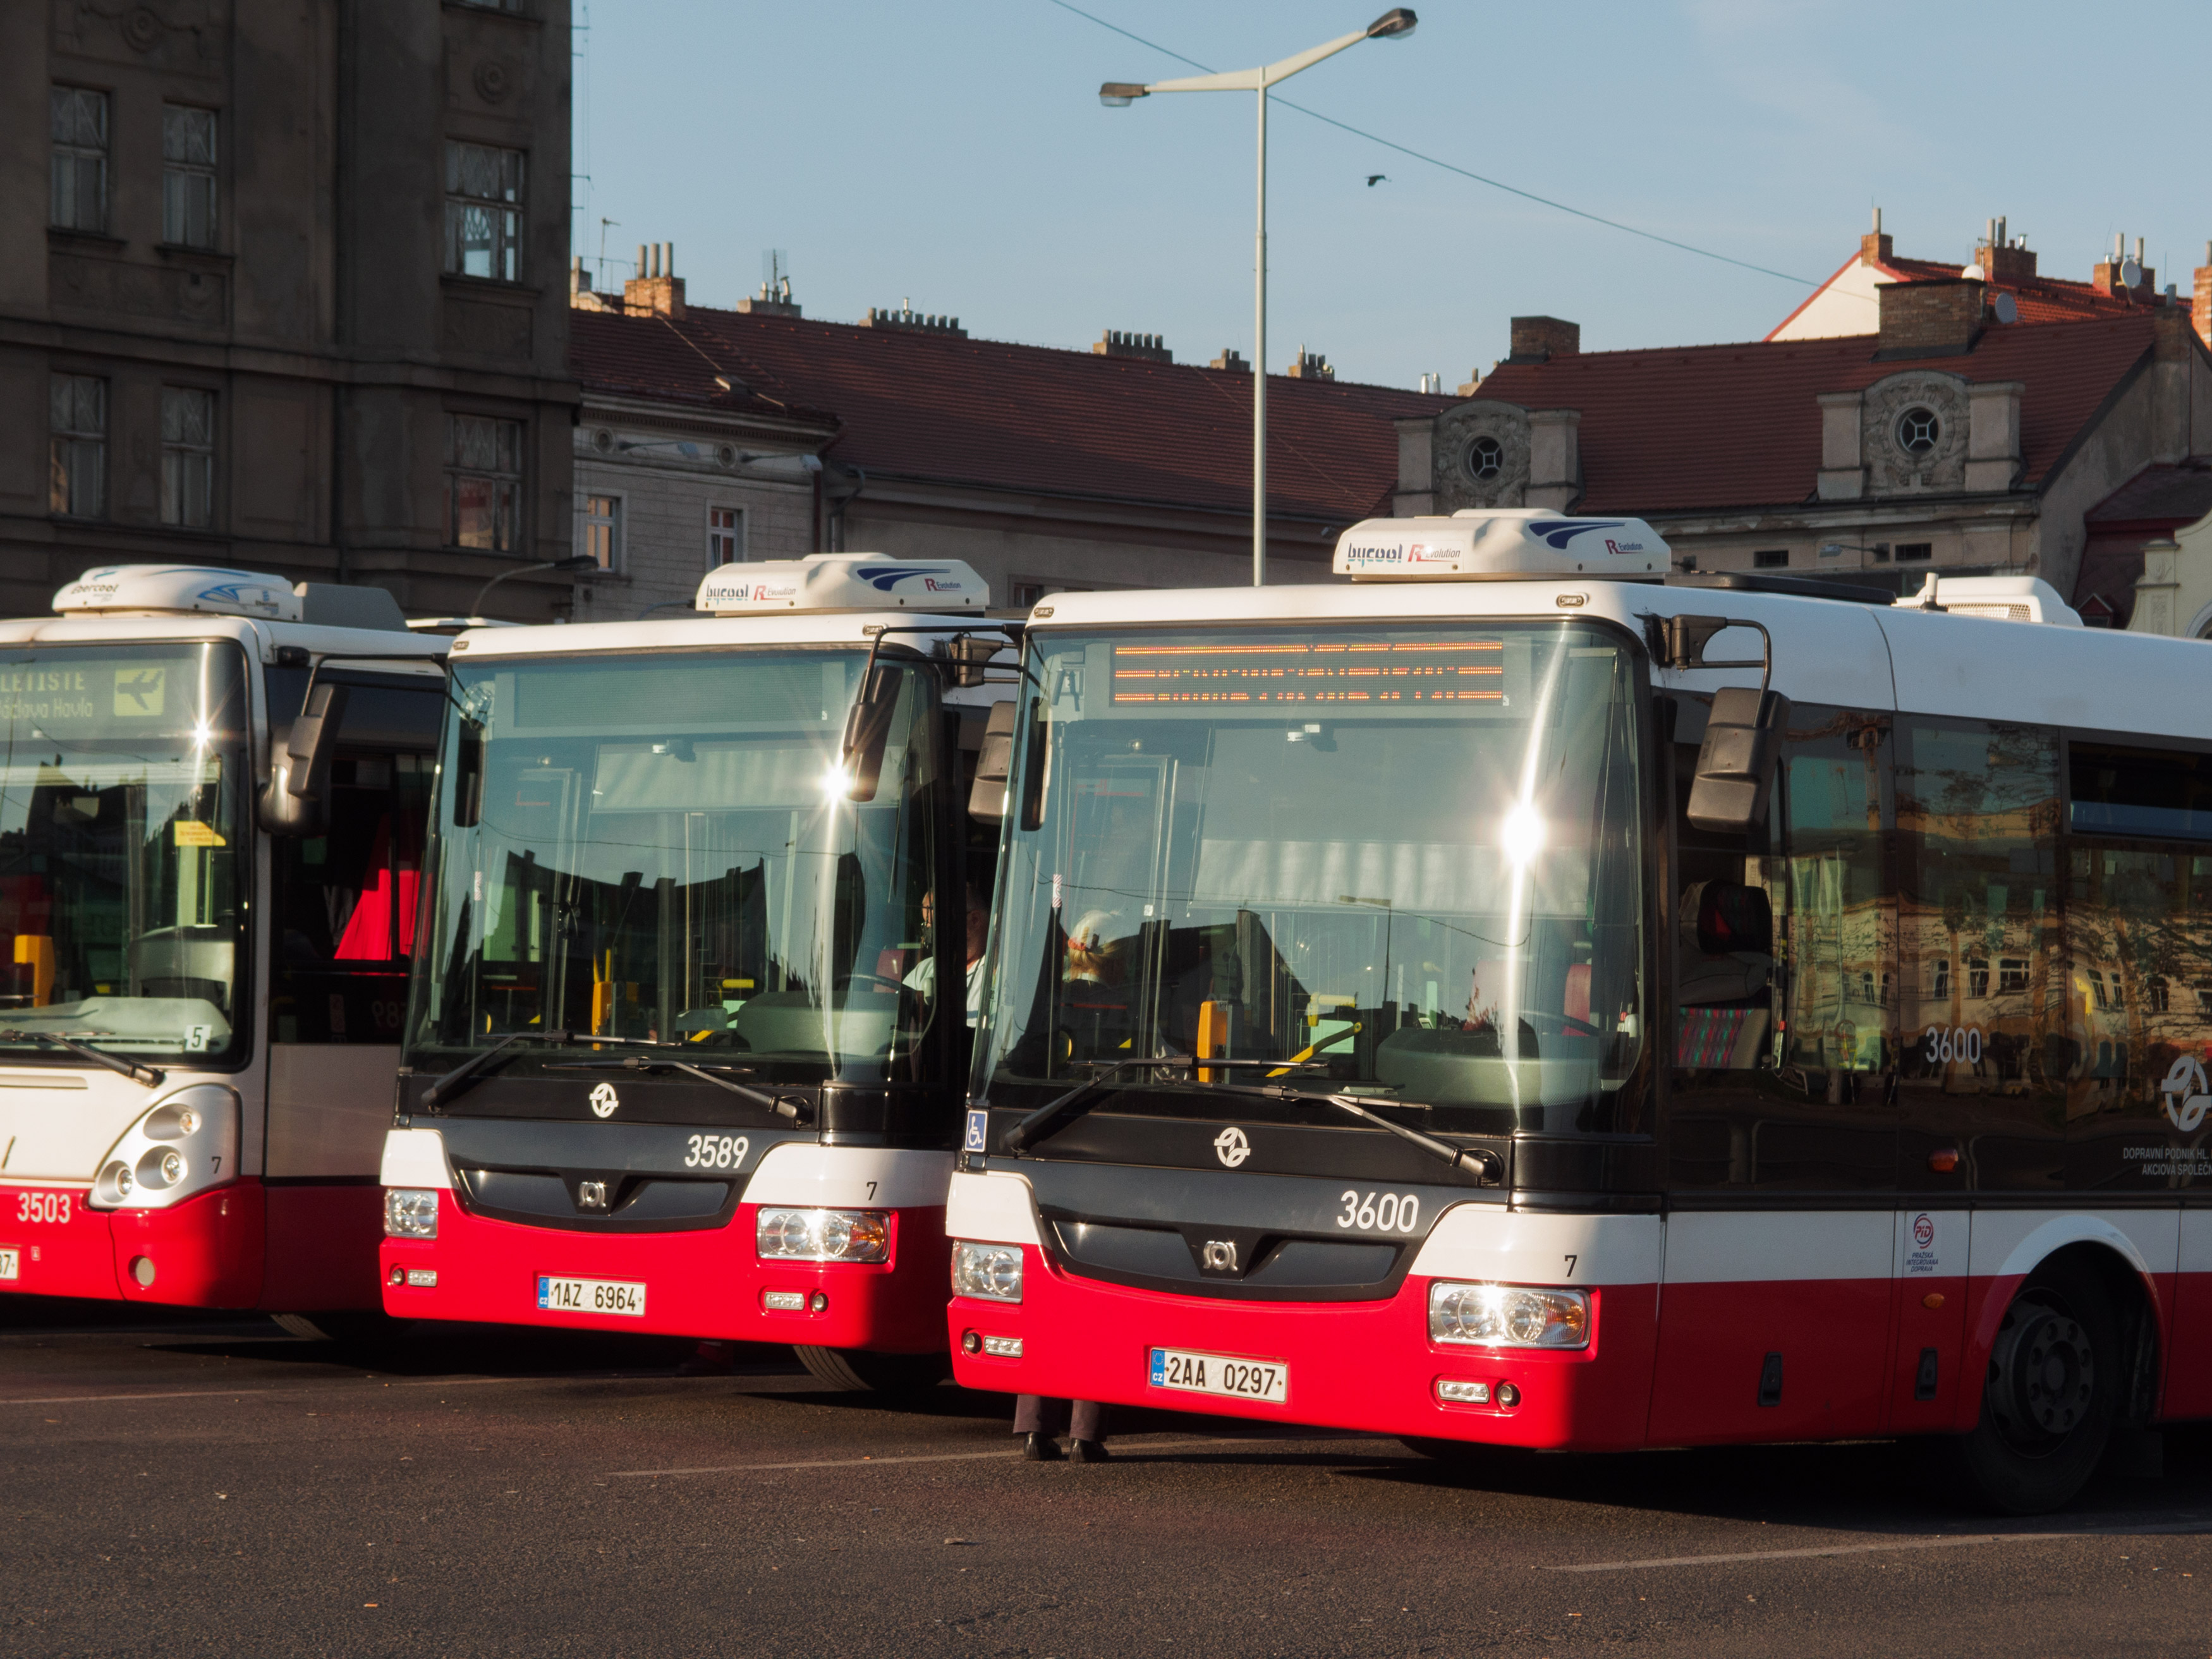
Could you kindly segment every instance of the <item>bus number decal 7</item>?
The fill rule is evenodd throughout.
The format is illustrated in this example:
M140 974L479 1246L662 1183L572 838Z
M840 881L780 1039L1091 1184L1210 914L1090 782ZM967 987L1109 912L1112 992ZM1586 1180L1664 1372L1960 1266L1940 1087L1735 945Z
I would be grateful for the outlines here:
M1334 1220L1339 1228L1411 1233L1419 1223L1419 1201L1418 1194L1366 1194L1364 1200L1356 1189L1347 1189L1338 1200L1346 1208Z
M1982 1034L1978 1028L1969 1027L1952 1028L1932 1026L1926 1030L1924 1060L1931 1066L1946 1065L1956 1062L1976 1065L1982 1058Z

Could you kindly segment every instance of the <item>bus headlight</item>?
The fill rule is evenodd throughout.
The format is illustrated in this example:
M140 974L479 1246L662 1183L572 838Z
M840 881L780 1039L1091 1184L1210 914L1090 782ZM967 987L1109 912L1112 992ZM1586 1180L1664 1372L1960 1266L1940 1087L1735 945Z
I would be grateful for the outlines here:
M956 1241L952 1247L951 1280L953 1294L1018 1304L1022 1300L1023 1254L1018 1246Z
M1587 1346L1589 1336L1589 1297L1581 1291L1438 1281L1431 1285L1429 1301L1429 1332L1432 1342L1499 1347L1577 1349Z
M757 1255L763 1259L879 1264L888 1259L890 1243L888 1217L884 1212L811 1208L778 1208L760 1209L757 1221Z
M225 1086L204 1083L186 1085L153 1104L128 1128L102 1158L88 1200L94 1208L165 1208L234 1179L238 1172L239 1115L236 1096Z
M386 1188L384 1231L388 1237L434 1240L438 1235L439 1190L435 1188Z

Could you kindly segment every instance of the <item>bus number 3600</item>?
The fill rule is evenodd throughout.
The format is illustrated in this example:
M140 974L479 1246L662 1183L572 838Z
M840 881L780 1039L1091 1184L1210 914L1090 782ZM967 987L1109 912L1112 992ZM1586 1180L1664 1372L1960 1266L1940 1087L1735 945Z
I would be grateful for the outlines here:
M1419 1195L1369 1193L1364 1197L1354 1188L1342 1194L1339 1201L1344 1205L1344 1211L1334 1218L1339 1228L1412 1233L1418 1224L1419 1204Z
M1982 1033L1978 1028L1969 1027L1950 1028L1931 1026L1926 1030L1924 1060L1931 1066L1955 1063L1978 1064L1982 1055Z

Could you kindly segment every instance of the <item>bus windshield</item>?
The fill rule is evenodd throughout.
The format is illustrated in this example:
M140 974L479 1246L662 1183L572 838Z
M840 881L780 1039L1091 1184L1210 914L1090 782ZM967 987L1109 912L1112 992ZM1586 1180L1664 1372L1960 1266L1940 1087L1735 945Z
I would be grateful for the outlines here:
M234 643L159 641L82 647L15 647L0 656L0 1048L14 1063L40 1053L60 1054L40 1033L135 1054L174 1053L214 1066L236 1062L249 877L247 703L243 654Z
M456 662L434 817L427 969L414 980L409 1047L454 1053L514 1038L522 1073L549 1055L531 1034L548 1030L685 1047L685 1060L747 1066L759 1078L784 1082L911 1080L933 1001L934 975L925 969L939 769L936 685L927 671L902 666L871 799L848 799L837 767L845 724L866 653L721 650Z
M978 1048L976 1088L1001 1105L1030 1104L1132 1058L1224 1058L1284 1064L1117 1074L1109 1111L1220 1116L1224 1083L1267 1111L1263 1090L1318 1091L1418 1110L1413 1124L1462 1133L1626 1130L1616 1102L1641 1050L1645 1024L1638 769L1630 651L1613 635L1574 624L1328 625L1036 636L1017 736L987 1032Z

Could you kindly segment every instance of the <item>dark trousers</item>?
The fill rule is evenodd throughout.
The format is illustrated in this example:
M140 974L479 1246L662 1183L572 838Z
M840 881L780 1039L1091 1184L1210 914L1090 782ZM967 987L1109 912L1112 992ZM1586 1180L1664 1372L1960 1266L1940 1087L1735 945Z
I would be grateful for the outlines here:
M1050 1435L1066 1433L1077 1439L1103 1443L1105 1438L1106 1408L1099 1403L1085 1401L1067 1401L1024 1395L1018 1396L1012 1431L1018 1434L1042 1433Z

